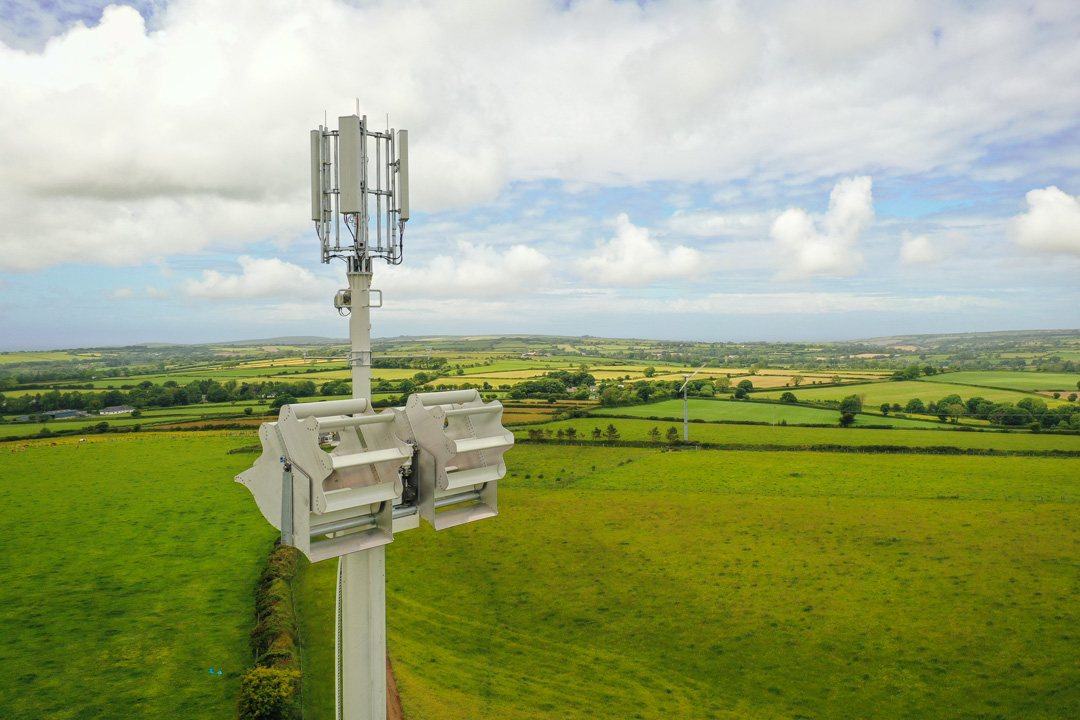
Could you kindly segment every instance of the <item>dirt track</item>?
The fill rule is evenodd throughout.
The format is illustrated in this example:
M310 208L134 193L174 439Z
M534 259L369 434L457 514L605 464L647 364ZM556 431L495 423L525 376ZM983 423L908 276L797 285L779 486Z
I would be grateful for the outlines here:
M387 720L404 720L403 710L395 678L389 656L387 654L386 663L387 693Z

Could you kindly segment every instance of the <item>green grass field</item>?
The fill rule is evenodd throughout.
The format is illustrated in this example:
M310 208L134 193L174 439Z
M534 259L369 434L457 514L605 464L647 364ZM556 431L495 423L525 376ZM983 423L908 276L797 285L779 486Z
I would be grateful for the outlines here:
M1080 379L1080 375L1068 373L1014 372L988 372L967 371L926 377L926 381L966 385L972 385L1011 389L1022 391L1060 391L1066 394L1077 391L1077 384ZM972 394L979 394L974 390L968 390Z
M1039 458L965 458L703 451L662 453L639 449L521 445L506 458L514 474L500 484L500 518L435 533L426 527L399 536L387 551L389 645L409 720L484 718L888 718L1071 718L1080 716L1080 646L1075 629L1080 611L1080 515L1077 461ZM331 590L333 563L311 566L304 583ZM318 634L307 635L308 657L328 656Z
M247 638L252 627L255 584L276 532L260 516L247 490L231 480L233 475L251 464L251 454L226 455L228 449L251 444L253 438L187 433L179 435L96 437L81 445L73 440L34 443L29 449L12 452L13 444L0 444L0 527L7 541L0 562L0 716L8 720L100 718L233 718L240 674L252 664ZM211 667L223 670L222 676L208 674Z
M946 429L940 425L935 429L822 428L792 426L753 426L711 423L689 423L690 442L703 443L797 447L808 447L816 445L835 445L856 447L871 445L888 445L910 447L942 447L1027 452L1044 452L1056 450L1080 451L1080 435L1067 435L1021 432L966 432ZM648 432L653 428L658 429L662 443L669 429L675 427L681 440L683 432L682 422L616 418L581 418L513 429L518 438L529 438L528 429L550 429L553 433L573 427L583 444L591 444L593 428L605 430L608 424L614 425L620 434L620 441L651 441Z
M790 404L693 399L688 402L688 415L691 420L719 421L723 420L797 424L837 424L840 416L837 410L823 409ZM648 418L653 417L683 420L683 402L679 400L669 400L651 404L610 408L601 408L594 411L595 415L625 415ZM857 414L855 425L889 425L897 427L935 427L940 423L890 416Z
M993 402L1018 402L1030 394L1006 389L995 389L943 382L909 381L894 382L886 381L877 383L822 388L804 387L790 389L800 401L829 400L839 400L853 394L863 397L864 406L868 408L879 407L883 402L904 404L917 397L925 402L936 401L950 394L958 394L964 400L977 396ZM782 391L775 390L754 393L754 397L778 399ZM1066 401L1043 398L1050 407Z

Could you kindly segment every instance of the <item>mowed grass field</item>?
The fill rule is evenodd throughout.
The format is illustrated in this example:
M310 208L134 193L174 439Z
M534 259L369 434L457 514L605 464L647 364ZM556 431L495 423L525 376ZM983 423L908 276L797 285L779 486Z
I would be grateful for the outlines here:
M1032 395L1027 393L1006 389L972 386L945 382L907 381L888 382L817 388L804 386L790 390L800 401L839 400L853 394L863 397L864 407L871 408L879 407L883 402L898 403L903 407L910 399L919 398L925 402L936 401L950 394L957 394L964 400L973 397L980 397L993 402L1016 402ZM783 391L774 390L754 393L755 397L778 399ZM1042 398L1051 407L1067 401L1050 398Z
M522 445L506 456L513 474L500 483L500 517L435 533L427 527L401 534L387 550L388 643L409 720L592 718L1062 718L1080 717L1080 560L1080 488L1073 459L876 456L722 451L662 452L641 449ZM303 583L332 596L333 562L309 567ZM318 632L304 637L309 658L333 659ZM323 613L322 627L333 627L332 602L306 612ZM333 696L310 687L325 713Z
M1077 392L1080 375L1072 373L1000 372L985 371L967 371L926 377L929 382L943 382L1003 388L1025 391L1060 391L1064 393Z
M693 399L688 401L687 414L690 420L721 421L726 420L797 424L837 424L840 416L837 410L776 403L759 403L738 401ZM598 409L594 411L594 415L625 415L648 418L652 417L682 420L684 412L682 400L669 400L652 404ZM855 425L889 425L899 427L933 427L939 423L887 416L856 414Z
M729 444L751 446L782 446L796 448L826 445L857 447L875 445L932 448L943 447L965 449L1025 452L1046 452L1058 450L1080 452L1080 435L1039 434L1026 432L968 432L945 429L900 428L896 429L780 426L754 426L712 423L690 423L688 427L691 443ZM573 428L582 444L592 444L592 432L596 427L604 431L608 424L613 424L620 434L620 441L652 441L648 434L653 427L660 433L660 442L666 442L666 433L674 426L681 441L683 434L682 422L618 418L583 418L512 428L519 439L529 438L528 429L550 430L554 433ZM932 428L932 424L924 423L925 427Z
M0 444L0 528L6 539L0 565L0 716L6 720L98 718L233 718L240 674L252 664L247 638L254 624L254 593L260 570L276 534L260 515L248 491L231 478L251 464L254 455L227 453L228 449L251 444L254 438L187 433L91 437L88 443L37 441L14 453L15 444Z

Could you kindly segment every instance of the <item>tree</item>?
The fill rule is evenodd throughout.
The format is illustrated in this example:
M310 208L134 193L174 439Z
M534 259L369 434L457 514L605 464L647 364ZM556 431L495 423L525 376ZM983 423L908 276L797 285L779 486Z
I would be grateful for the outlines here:
M854 423L855 419L855 414L850 412L844 412L840 414L839 424L844 427L849 427Z
M753 389L753 383L748 379L744 379L737 384L737 388L740 388L746 391L749 391Z
M297 399L290 395L286 394L284 395L280 395L274 399L270 406L272 410L279 410L283 405L296 403Z
M852 394L842 399L839 405L839 408L842 413L856 413L862 411L862 401L858 395Z
M605 438L609 441L616 441L620 439L620 434L613 424L609 424L604 432Z
M648 366L643 371L643 375L647 378L651 378L655 376L657 370L652 366Z
M1076 401L1077 397L1078 397L1076 393L1072 393L1068 396L1067 397L1068 402L1072 402Z
M251 415L253 411L253 409L249 406L244 409L244 414L247 415Z
M797 403L797 398L792 392L788 391L783 393L780 397L781 402L790 403Z
M799 387L804 380L804 376L800 375L792 375L791 380L792 386Z
M881 413L886 416L888 415L891 409L890 404L886 402L887 403L883 403L880 407Z
M924 367L923 366L922 371L926 376L930 376L934 375L938 373L938 368L928 365Z
M677 443L679 440L679 434L678 430L674 425L668 428L665 434L667 442L671 444Z
M650 441L653 442L659 442L660 438L660 433L657 427L655 426L649 430L647 434Z
M217 383L214 383L207 388L206 397L208 402L215 403L224 402L228 400L228 391L221 385Z
M722 376L715 379L714 383L717 390L721 392L727 392L730 390L731 384L730 378L726 376Z
M566 438L570 441L576 440L577 436L577 432L574 427L568 427L565 432Z
M927 410L921 399L917 398L908 401L905 407L905 412L911 414L925 414Z
M748 394L745 388L740 387L736 389L734 396L737 399L745 399L748 395Z
M595 442L596 441L600 440L603 434L599 427L594 427L591 432L592 438Z

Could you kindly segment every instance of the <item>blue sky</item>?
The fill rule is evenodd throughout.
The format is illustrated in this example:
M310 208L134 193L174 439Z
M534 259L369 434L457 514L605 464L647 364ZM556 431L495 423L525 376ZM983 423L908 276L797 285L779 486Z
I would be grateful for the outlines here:
M302 334L343 337L348 330L330 302L345 278L341 264L322 265L308 216L307 131L355 109L410 131L412 202L404 266L376 266L374 284L385 291L385 307L373 313L373 335L545 333L707 340L835 340L905 333L1080 327L1080 5L1057 2L644 2L522 0L518 2L149 1L123 4L14 1L0 8L0 124L0 350L156 342L200 342Z

